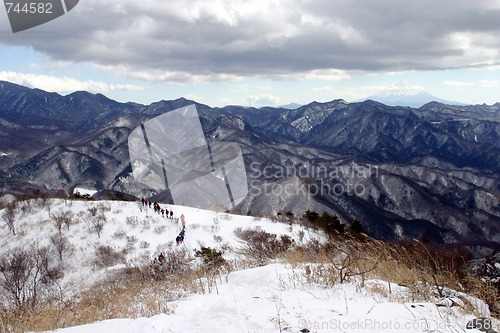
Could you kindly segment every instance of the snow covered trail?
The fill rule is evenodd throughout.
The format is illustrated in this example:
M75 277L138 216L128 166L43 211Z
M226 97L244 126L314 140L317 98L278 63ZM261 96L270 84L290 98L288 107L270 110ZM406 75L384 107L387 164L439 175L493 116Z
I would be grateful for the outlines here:
M96 332L117 333L133 333L198 332L202 333L213 332L222 333L245 332L299 332L305 328L313 332L453 332L479 333L479 330L465 330L466 322L474 318L471 314L463 317L457 308L439 307L431 303L403 303L393 302L367 289L360 289L358 284L343 284L330 289L312 285L306 283L300 269L294 269L284 264L271 264L266 266L234 272L230 274L227 283L223 278L218 287L219 292L201 295L194 295L174 303L174 314L164 314L148 318L110 320L82 326L52 331L54 333L92 333Z
M308 283L303 266L275 262L266 266L231 272L227 277L222 275L210 293L189 296L169 303L168 308L174 311L170 314L162 314L149 318L117 319L52 331L60 333L117 333L218 332L299 332L305 328L313 332L395 332L478 333L478 330L465 330L465 324L474 316L462 314L459 307L439 307L432 303L409 303L405 288L393 284L391 296L378 292L387 282L367 280L362 287L359 281L334 285L331 289ZM179 231L179 224L136 202L103 201L99 202L51 200L43 204L34 201L21 203L16 211L16 236L7 226L0 211L0 253L28 246L51 246L50 237L58 233L53 217L70 210L74 219L69 228L63 227L61 231L73 248L63 258L65 276L60 284L68 295L85 290L114 270L125 266L149 262L160 251L175 249L175 238ZM234 215L179 206L164 205L178 217L184 214L186 218L186 237L183 245L191 254L202 245L215 248L225 245L230 249L237 249L243 245L234 232L239 228L258 228L277 235L287 235L304 244L313 239L323 239L321 234L298 225L274 222L268 219ZM110 246L125 256L124 262L104 268L95 263L97 249L101 246ZM105 216L106 222L100 235L91 230L90 213L94 206ZM229 259L236 254L229 251L223 255Z

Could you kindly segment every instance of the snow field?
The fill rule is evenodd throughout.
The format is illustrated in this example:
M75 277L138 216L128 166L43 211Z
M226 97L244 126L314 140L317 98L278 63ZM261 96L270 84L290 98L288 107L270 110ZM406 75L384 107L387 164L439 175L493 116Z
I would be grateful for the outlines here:
M479 332L465 329L466 323L476 316L464 312L462 308L443 302L414 303L408 300L408 289L392 284L392 293L388 295L385 281L355 279L349 283L337 284L328 288L309 279L307 271L315 269L315 264L291 264L276 261L265 266L234 271L216 280L216 287L203 294L185 294L163 305L166 313L147 318L131 315L129 319L113 319L86 325L51 331L61 333L84 333L105 332L109 333L218 332L299 332L305 329L315 332ZM5 210L0 211L0 252L5 253L21 247L40 246L52 246L50 237L59 233L53 217L68 211L74 216L69 229L63 224L61 231L72 247L62 255L65 275L60 284L68 297L88 289L121 268L147 264L162 251L186 249L191 255L202 246L227 249L224 255L227 260L238 259L237 249L244 243L234 234L237 229L258 228L277 235L288 235L301 245L313 240L325 241L324 236L302 226L275 222L268 219L234 215L178 206L162 205L169 210L173 209L176 218L183 214L187 218L185 243L179 247L174 244L181 227L177 219L169 220L136 202L47 200L42 199L18 203L15 236L3 220ZM96 260L98 246L108 246L124 256L122 261L102 266ZM100 237L93 229L91 209L106 217ZM466 299L488 315L485 305L479 299L449 290L450 295ZM137 307L141 307L141 297L149 296L159 302L169 297L160 294L169 291L167 287L156 295L137 295Z
M28 247L32 246L53 248L50 237L59 234L53 217L70 211L73 217L68 230L64 224L61 229L71 248L63 253L63 265L65 276L60 283L70 294L86 288L105 277L106 271L130 266L145 265L162 252L177 248L175 240L181 228L179 217L184 214L186 221L186 236L181 248L185 248L191 255L202 246L217 248L223 247L236 249L242 246L242 241L233 233L236 228L258 228L277 235L285 234L294 238L296 242L308 242L311 238L320 239L324 237L297 225L291 227L286 224L273 222L268 219L226 214L180 206L162 205L163 207L174 211L174 220L168 219L154 212L153 208L145 207L136 202L102 201L98 202L49 199L44 203L40 200L20 202L16 211L15 236L2 220L4 214L0 211L0 247L3 254L20 247ZM123 253L125 258L120 264L100 267L96 263L96 251L99 246L109 246L118 253ZM93 230L89 209L97 208L97 215L104 214L105 220L100 237ZM228 253L225 257L230 259L235 257L235 253ZM299 240L298 231L304 231L304 237Z
M92 324L53 331L59 333L82 333L101 332L114 333L213 332L299 332L307 328L311 332L479 332L478 330L465 330L466 322L475 317L471 315L463 315L457 307L439 307L431 303L403 303L391 302L378 294L370 292L368 288L361 290L358 283L345 283L329 290L320 286L307 284L300 270L283 264L271 264L265 266L231 273L227 282L222 282L218 288L219 292L201 295L193 295L175 302L175 311L171 314L163 314L147 318L109 320ZM369 283L379 283L379 281L369 281Z

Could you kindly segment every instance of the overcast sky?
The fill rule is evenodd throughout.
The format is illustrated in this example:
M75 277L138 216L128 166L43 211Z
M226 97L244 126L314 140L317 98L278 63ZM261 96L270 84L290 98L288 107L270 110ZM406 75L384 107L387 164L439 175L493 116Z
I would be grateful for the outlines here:
M0 79L64 94L77 90L100 92L119 101L133 101L143 103L185 97L216 107L229 104L280 105L295 102L303 104L316 100L321 102L341 98L352 101L368 96L382 89L398 86L403 81L405 86L412 85L445 99L467 103L494 103L500 101L500 0L358 0L245 0L169 1L147 0L81 0L76 7L65 15L41 26L13 34L5 10L0 7Z

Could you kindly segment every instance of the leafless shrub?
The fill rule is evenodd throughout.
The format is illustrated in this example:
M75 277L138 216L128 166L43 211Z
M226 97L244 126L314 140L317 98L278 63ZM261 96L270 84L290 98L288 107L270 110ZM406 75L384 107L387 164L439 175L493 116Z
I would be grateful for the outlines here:
M87 210L90 215L90 216L94 217L97 216L97 215L99 211L97 207L98 206L92 206L87 209Z
M293 246L295 242L290 236L286 235L276 236L278 235L269 233L258 228L252 229L245 229L237 228L234 233L245 242L240 252L244 254L252 257L258 260L261 264L265 264L269 259L274 258L280 254L288 250Z
M174 247L174 240L172 240L165 243L161 243L157 245L155 253L158 255L163 252L166 250L164 249L173 249Z
M115 239L121 239L125 238L127 234L126 234L125 230L124 230L120 228L116 231L115 232L112 237Z
M200 258L202 259L204 264L208 266L218 266L222 265L226 263L226 261L223 257L223 251L215 249L209 247L201 246L199 250L195 250L195 257Z
M132 236L128 236L126 237L127 243L125 248L125 252L129 253L135 250L135 244L139 241L137 237L133 235Z
M51 213L52 209L53 201L51 198L46 197L42 197L43 207L45 207L47 210L49 219L51 217Z
M170 275L179 274L187 270L191 261L193 260L186 249L179 249L177 250L169 250L158 254L147 268L147 272L151 278L157 280L161 280L165 278Z
M59 256L60 261L64 260L63 259L63 255L66 251L70 249L71 245L67 238L64 235L58 234L51 236L50 241L51 239L51 243L55 248Z
M100 237L103 230L104 226L107 221L105 215L99 215L98 217L92 220L91 221L93 228L93 230L97 233L98 237Z
M213 226L212 224L211 229L212 233L216 233L220 231L219 221L218 218L214 218L213 221Z
M139 225L139 220L137 216L130 216L126 217L126 224L132 226L134 228Z
M22 216L32 213L33 209L33 207L31 203L31 200L25 200L21 202L20 202L18 206L22 212Z
M304 230L300 230L298 233L299 241L302 242L303 242L304 236L305 238L305 234Z
M93 207L88 208L88 216L86 220L88 225L89 225L91 231L96 232L97 236L100 238L102 232L107 221L107 219L103 212L99 212L99 210L97 207L93 206Z
M361 277L363 283L366 275L376 269L381 259L381 256L373 258L366 256L366 248L363 248L361 243L354 241L347 240L347 241L340 243L332 242L325 245L325 250L331 264L337 270L337 278L339 283L344 283L350 281L354 277Z
M200 288L202 293L216 291L218 294L218 281L221 281L222 275L225 274L227 283L229 273L233 271L233 267L223 256L224 250L219 250L208 247L202 246L199 250L195 250L195 257L199 258L203 261L203 265L199 266L196 271L196 274Z
M51 331L66 327L76 326L116 318L150 317L155 315L172 313L173 309L171 305L173 301L179 300L193 293L199 292L199 287L194 273L189 269L179 274L170 275L160 281L155 280L145 273L145 269L138 267L128 267L123 269L113 270L109 275L89 289L81 292L77 297L66 299L64 304L60 303L42 304L33 311L16 312L0 307L0 332L28 332Z
M117 265L125 262L125 256L123 251L119 251L110 246L106 245L99 245L96 249L96 257L95 264L101 268L105 268Z
M155 232L153 233L159 234L159 235L164 233L166 230L166 226L164 225L159 225L161 226L156 226L153 231Z
M28 250L17 248L0 258L0 288L4 290L9 301L19 310L26 309L32 309L38 304L41 295L48 291L52 284L63 276L62 270L57 266L52 263L50 252L47 248L33 248Z
M16 229L15 227L17 215L17 202L15 201L8 204L5 211L3 215L4 220L5 220L7 225L13 234L14 235L16 235Z
M146 219L145 219L141 222L142 226L142 230L149 230L151 227L151 223Z
M138 242L138 238L136 236L132 235L133 236L127 236L127 245L133 246L134 245Z
M69 230L70 225L74 223L73 222L74 215L72 211L63 211L65 212L61 212L53 214L52 215L52 220L53 220L57 230L58 230L59 234L61 234L63 225L65 225L68 230Z
M104 213L109 212L112 210L110 206L107 204L105 204L101 203L97 205L97 207L98 211L104 214Z

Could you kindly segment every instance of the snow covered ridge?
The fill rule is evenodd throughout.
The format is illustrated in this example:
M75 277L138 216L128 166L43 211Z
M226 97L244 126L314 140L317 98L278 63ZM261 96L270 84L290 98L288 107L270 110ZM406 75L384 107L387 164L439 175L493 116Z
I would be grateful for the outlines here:
M6 332L51 330L65 326L76 326L53 332L248 332L326 332L336 331L355 332L480 332L466 327L467 321L480 316L490 317L487 305L479 299L443 286L407 281L406 287L391 281L389 277L377 278L371 275L374 269L387 274L397 271L404 278L410 271L400 263L396 266L388 266L391 261L378 255L371 255L367 243L327 243L327 238L322 232L303 224L278 222L265 218L233 215L178 206L160 205L164 209L175 212L172 220L138 202L103 201L99 202L39 199L17 203L13 211L6 208L0 211L0 264L21 249L48 249L49 271L63 272L56 284L48 285L39 295L40 306L22 326L15 314L4 308L15 301L5 289L5 276L0 273L2 324ZM183 244L177 247L174 241L182 226L179 218L182 214L186 220L186 236ZM202 257L196 255L201 248L215 249ZM260 250L271 249L281 253L277 258ZM165 266L158 261L161 252L165 255ZM215 259L218 253L222 254L221 266ZM425 279L425 271L412 273ZM397 261L396 253L391 262Z

